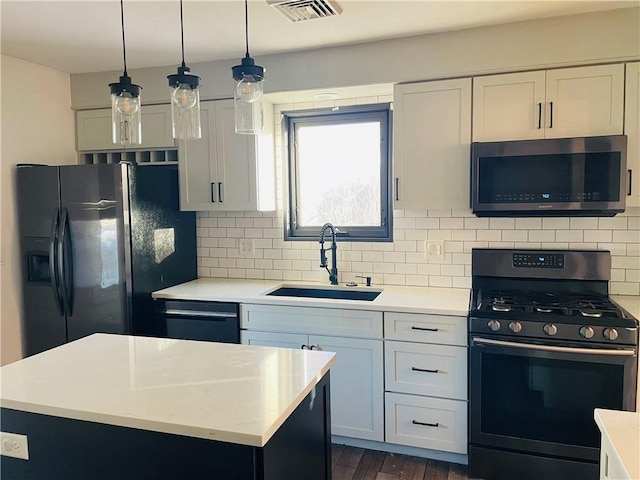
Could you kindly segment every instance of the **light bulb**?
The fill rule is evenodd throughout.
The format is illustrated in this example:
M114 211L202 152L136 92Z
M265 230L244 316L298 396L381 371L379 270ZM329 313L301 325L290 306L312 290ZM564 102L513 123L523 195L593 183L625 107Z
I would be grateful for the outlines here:
M125 116L131 116L137 113L140 105L139 104L138 97L132 97L128 92L123 92L122 94L117 96L115 102L115 107L118 112Z
M172 94L172 100L175 105L180 109L188 110L193 108L198 101L198 95L196 89L192 89L189 85L180 83L178 87L173 89Z
M252 103L256 101L261 97L263 92L262 81L255 81L253 76L248 76L244 75L242 79L236 83L236 90L238 97L242 99L245 103Z

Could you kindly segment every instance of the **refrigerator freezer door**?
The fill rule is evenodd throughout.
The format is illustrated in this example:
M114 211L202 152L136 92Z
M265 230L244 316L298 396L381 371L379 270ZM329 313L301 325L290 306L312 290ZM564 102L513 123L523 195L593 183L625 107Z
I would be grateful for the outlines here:
M64 266L63 281L67 311L68 342L96 332L115 333L126 333L130 331L129 324L130 310L126 289L125 251L130 248L129 236L125 235L123 218L128 209L128 198L123 197L123 173L126 169L119 165L77 165L60 167L60 174L62 218L67 229L62 236L64 241L60 249Z
M55 260L52 255L55 251L55 239L57 234L56 219L59 212L59 185L57 168L42 166L22 166L17 169L17 203L23 290L23 339L24 355L29 356L65 343L67 339L65 316L60 309L61 304L56 286L57 277Z

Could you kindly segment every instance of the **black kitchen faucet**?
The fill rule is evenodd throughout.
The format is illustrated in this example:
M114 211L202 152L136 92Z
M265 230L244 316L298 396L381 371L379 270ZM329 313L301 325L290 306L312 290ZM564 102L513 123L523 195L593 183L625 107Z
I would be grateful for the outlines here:
M337 253L336 235L337 229L330 223L325 223L321 229L319 242L320 244L320 267L326 269L329 273L330 283L333 285L338 285L338 279L337 260L336 251ZM324 238L326 230L330 230L332 237L332 244L330 248L331 252L331 260L332 264L331 271L327 266L326 250L324 247Z

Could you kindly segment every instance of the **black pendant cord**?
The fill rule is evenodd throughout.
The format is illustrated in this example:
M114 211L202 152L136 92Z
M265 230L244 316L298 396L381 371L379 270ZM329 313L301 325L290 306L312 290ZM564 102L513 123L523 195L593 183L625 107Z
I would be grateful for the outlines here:
M184 42L184 37L183 16L183 5L182 0L180 0L180 15L181 35L181 39L182 61L182 68L186 67L185 63Z
M248 0L245 0L245 31L246 51L246 57L248 58L250 57L249 53L248 38Z
M122 30L123 50L123 54L124 72L123 76L127 77L127 70L126 57L125 36L124 15L123 4L123 0L120 0L121 6L121 22Z

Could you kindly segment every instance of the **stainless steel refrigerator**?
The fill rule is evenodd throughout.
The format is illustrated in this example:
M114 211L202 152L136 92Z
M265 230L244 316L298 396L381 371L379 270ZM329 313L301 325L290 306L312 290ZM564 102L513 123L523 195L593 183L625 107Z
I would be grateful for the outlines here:
M124 163L115 164L55 166L19 165L17 169L17 201L21 254L23 266L23 352L28 356L96 332L153 335L160 331L153 321L151 292L196 278L196 225L195 212L179 212L177 165L149 166L135 166Z

